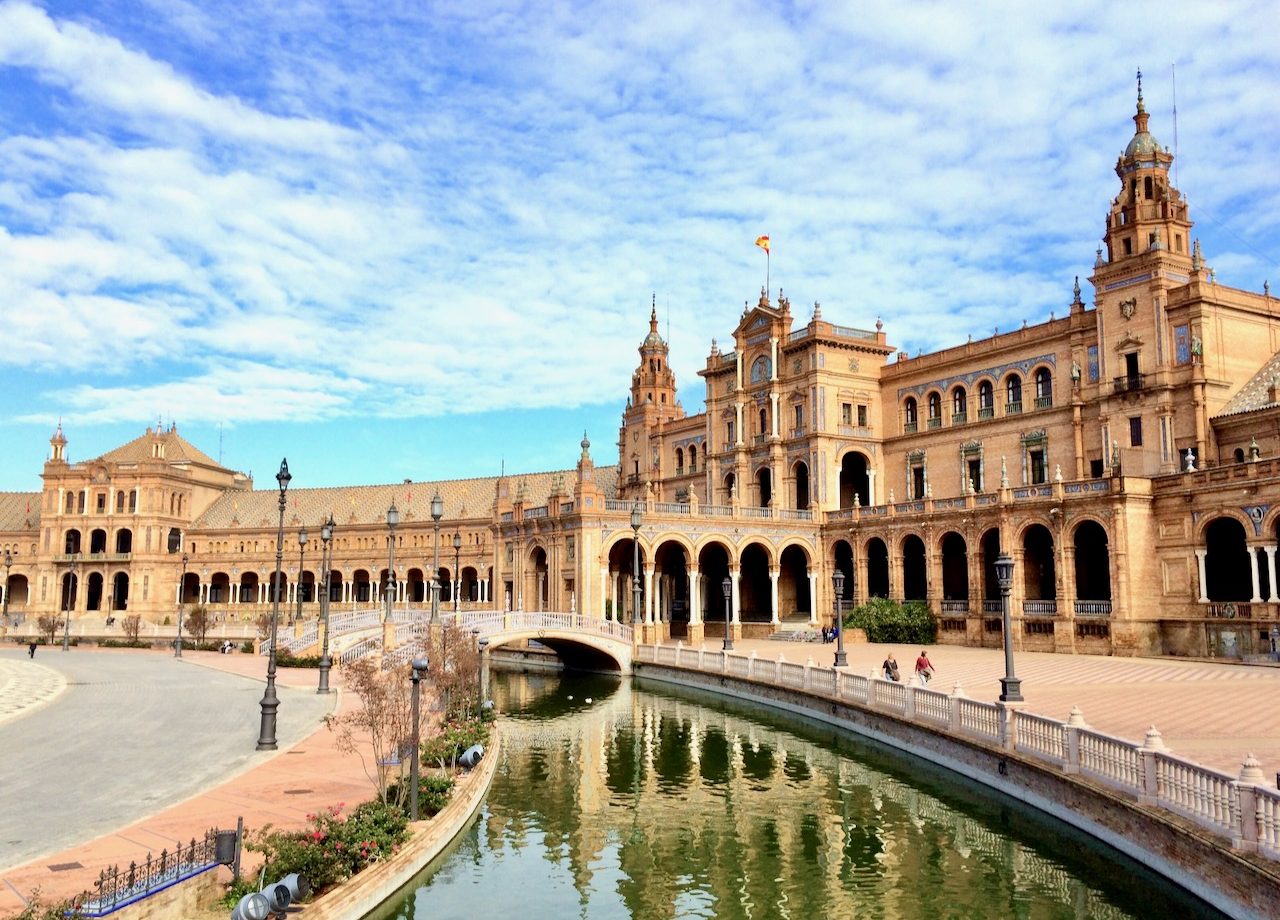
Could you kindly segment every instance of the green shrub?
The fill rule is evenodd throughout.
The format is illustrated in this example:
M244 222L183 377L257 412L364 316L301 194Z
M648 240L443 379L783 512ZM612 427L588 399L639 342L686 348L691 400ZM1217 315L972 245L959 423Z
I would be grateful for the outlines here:
M304 875L317 893L332 887L372 864L390 856L408 836L407 817L404 810L376 799L357 806L349 815L343 815L341 803L320 814L308 816L309 827L299 831L274 831L269 824L250 839L247 845L250 850L263 853L267 878L276 878L294 872Z
M100 647L113 648L151 648L151 642L139 640L117 639L103 639L98 642Z
M252 654L254 651L254 642L251 640L245 640L239 647L240 652L248 654Z
M910 601L903 604L884 598L874 598L849 612L845 619L845 626L864 630L870 643L932 644L936 640L937 624L924 602Z
M284 649L277 651L277 663L280 667L303 668L319 668L321 660L319 655L296 656Z
M419 811L421 817L431 817L439 813L447 804L455 785L454 776L444 773L426 773L419 776ZM389 801L395 801L400 794L398 784L389 785L387 796ZM407 803L409 799L408 792L403 795L403 801Z
M79 920L84 917L82 911L71 901L56 903L46 903L41 899L38 887L32 893L32 897L26 908L19 914L13 915L12 920Z
M244 876L227 884L226 891L220 902L222 907L229 911L234 909L245 895L259 891L256 877Z

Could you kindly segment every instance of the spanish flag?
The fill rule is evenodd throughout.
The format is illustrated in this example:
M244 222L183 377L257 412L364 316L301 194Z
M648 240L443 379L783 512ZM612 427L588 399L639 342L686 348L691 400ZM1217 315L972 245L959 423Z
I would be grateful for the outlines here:
M770 253L770 239L768 235L763 235L756 238L755 245L763 249L766 253Z

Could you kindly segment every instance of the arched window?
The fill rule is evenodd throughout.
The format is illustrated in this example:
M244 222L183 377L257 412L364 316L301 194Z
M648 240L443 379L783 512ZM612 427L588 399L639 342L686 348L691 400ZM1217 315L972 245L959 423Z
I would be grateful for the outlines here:
M1039 368L1035 374L1035 392L1037 409L1052 407L1052 377L1050 371L1046 368Z
M928 415L928 426L931 428L939 427L941 423L941 398L939 393L935 392L931 392L927 397Z
M684 470L684 453L682 448L676 448L675 453L675 462L677 475L682 474Z
M917 430L918 418L918 412L917 403L914 397L908 397L905 402L904 407L904 430L907 432L914 432Z
M689 472L693 473L697 472L697 449L696 445L690 445L688 452Z
M767 410L762 407L759 411L759 433L763 436L768 434L768 427Z
M994 406L993 387L991 382L984 380L978 385L979 415L979 419L991 418L994 413Z
M967 422L967 393L963 387L957 387L952 392L953 413L952 424Z
M1016 374L1011 374L1006 381L1006 414L1016 414L1022 412L1022 384L1020 376Z

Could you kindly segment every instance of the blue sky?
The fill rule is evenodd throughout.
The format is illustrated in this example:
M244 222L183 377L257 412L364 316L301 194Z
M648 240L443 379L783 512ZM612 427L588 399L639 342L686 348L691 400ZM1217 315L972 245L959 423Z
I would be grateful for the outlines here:
M756 235L773 237L772 287L783 286L800 324L819 300L828 321L869 328L882 316L890 342L914 354L1064 311L1075 275L1088 276L1117 180L1112 167L1132 133L1135 69L1142 66L1153 134L1173 146L1171 64L1177 64L1179 175L1207 259L1222 283L1259 291L1265 277L1280 285L1278 20L1270 3L1069 4L1054 13L1028 3L734 3L416 2L105 0L79 3L0 2L0 284L5 342L0 351L0 489L36 489L52 428L61 418L73 461L99 455L163 419L212 455L266 484L285 455L299 487L457 477L572 466L585 428L598 463L615 463L617 426L654 291L687 411L702 409L701 367L714 337L724 341L765 280Z

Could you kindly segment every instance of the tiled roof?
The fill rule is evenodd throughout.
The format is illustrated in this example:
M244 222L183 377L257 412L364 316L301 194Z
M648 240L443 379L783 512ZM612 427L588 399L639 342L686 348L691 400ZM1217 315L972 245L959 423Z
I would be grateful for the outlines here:
M201 451L177 433L176 426L160 433L165 446L165 460L171 463L190 462L221 469L222 465ZM103 455L100 460L129 463L151 459L152 445L156 434L149 427L145 434Z
M402 524L431 520L431 500L437 488L444 502L443 521L491 518L499 476L447 481L415 481L395 484L289 489L286 494L286 527L318 527L331 512L337 525L384 524L388 508L394 499ZM192 530L243 527L254 528L275 526L278 519L278 490L230 491L216 501L192 526ZM544 506L557 479L561 481L563 494L571 495L577 476L576 469L538 473L509 475L510 498L514 502L523 489L526 507ZM615 493L616 468L595 469L596 484L610 496Z
M0 531L7 532L30 530L39 528L41 492L0 492Z
M1262 409L1275 404L1268 397L1268 391L1273 381L1280 379L1280 352L1276 352L1268 361L1227 403L1214 417L1228 416Z

